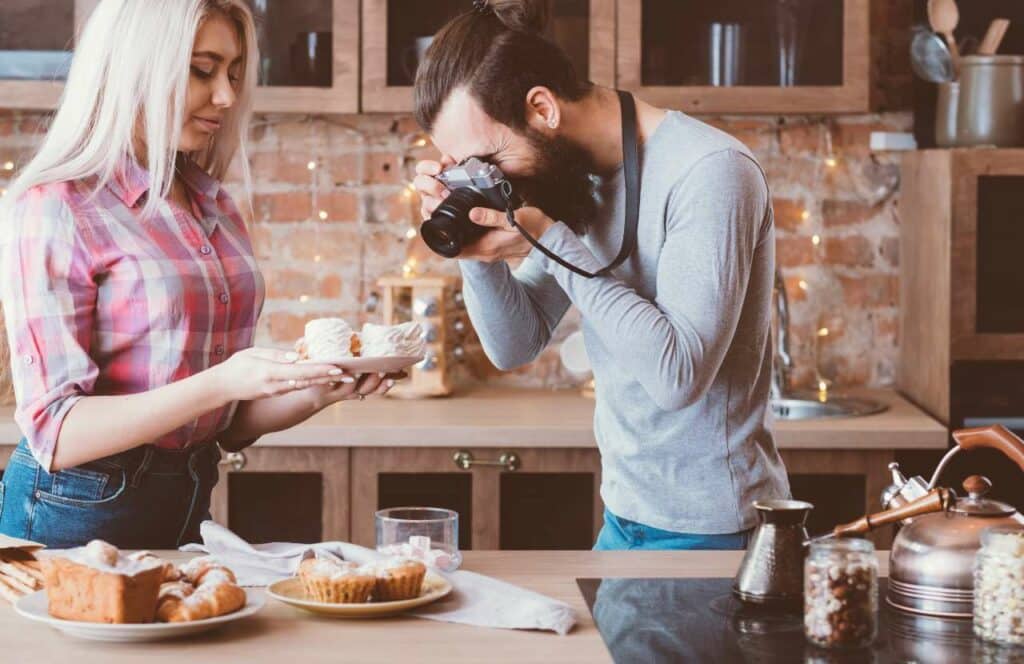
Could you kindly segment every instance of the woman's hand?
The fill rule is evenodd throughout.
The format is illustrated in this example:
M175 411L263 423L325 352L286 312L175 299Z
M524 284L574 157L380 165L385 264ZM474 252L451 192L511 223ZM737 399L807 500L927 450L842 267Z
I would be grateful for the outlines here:
M402 372L393 374L366 374L353 381L344 383L333 383L326 385L320 385L310 388L310 393L314 400L314 406L318 410L336 402L355 399L362 400L369 396L383 396L392 388L397 381L405 378L409 375Z
M298 353L264 348L249 348L235 353L223 363L210 370L216 377L217 383L226 393L229 401L248 401L277 395L318 385L327 385L333 382L343 385L355 385L355 379L333 365L322 363L297 363Z

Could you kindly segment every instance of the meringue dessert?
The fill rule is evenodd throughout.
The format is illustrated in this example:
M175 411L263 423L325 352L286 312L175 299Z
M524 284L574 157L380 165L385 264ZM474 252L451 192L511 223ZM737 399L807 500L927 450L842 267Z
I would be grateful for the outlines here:
M355 357L358 353L358 338L347 322L340 318L321 318L312 320L306 323L304 336L300 343L304 351L303 355L309 360L330 362Z
M394 326L365 324L360 335L362 346L361 353L362 357L419 357L425 354L426 340L422 326L414 321Z

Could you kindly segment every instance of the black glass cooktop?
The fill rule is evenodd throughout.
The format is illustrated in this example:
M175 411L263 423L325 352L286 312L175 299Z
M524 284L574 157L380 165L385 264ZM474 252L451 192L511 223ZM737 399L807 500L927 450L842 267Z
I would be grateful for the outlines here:
M886 581L880 581L879 633L872 647L857 651L831 651L818 648L804 641L801 613L757 608L742 604L731 595L732 578L654 579L617 578L613 579L576 579L605 643L617 664L736 663L776 664L889 663L915 662L921 664L989 662L1024 664L1023 650L1002 648L974 639L970 622L913 617L884 606Z

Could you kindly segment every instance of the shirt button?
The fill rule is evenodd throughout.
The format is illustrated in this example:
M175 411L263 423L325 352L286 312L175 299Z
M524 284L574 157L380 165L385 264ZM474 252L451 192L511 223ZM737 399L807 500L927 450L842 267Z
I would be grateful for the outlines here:
M210 247L205 245L200 248L200 250L201 254L205 255L209 255L212 251Z
M225 350L223 345L217 345L214 350L214 351L217 356L221 356L224 355Z
M230 299L228 294L226 293L222 293L219 297L221 303L227 304L228 303Z
M30 365L34 363L34 358L30 355L25 355L23 358L24 363Z

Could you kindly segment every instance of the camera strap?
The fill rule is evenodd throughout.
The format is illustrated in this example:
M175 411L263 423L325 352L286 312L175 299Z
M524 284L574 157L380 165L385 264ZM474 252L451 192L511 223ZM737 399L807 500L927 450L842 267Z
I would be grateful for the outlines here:
M511 197L511 188L506 185L503 190L506 200L506 212L508 223L527 239L533 247L555 262L578 275L588 278L608 275L614 269L623 263L631 254L635 247L639 216L640 194L640 163L635 102L631 94L624 91L617 91L620 102L622 127L623 157L623 168L625 188L625 221L621 248L617 256L609 265L594 273L582 269L566 261L545 247L517 223Z

